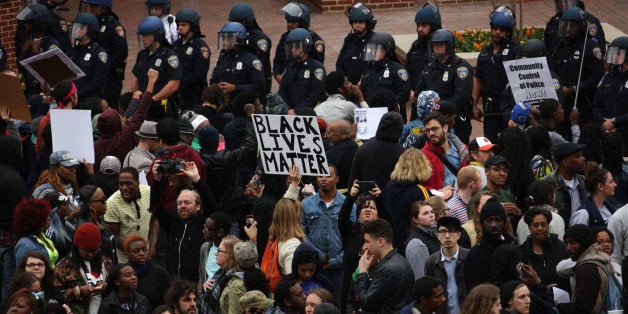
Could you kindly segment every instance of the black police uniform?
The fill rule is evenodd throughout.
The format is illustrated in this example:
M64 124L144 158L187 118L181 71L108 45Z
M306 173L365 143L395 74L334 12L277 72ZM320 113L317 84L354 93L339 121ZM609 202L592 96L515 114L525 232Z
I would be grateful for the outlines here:
M139 51L137 56L136 63L132 70L133 75L137 78L139 90L144 92L148 84L148 70L153 69L159 71L159 75L155 83L153 95L157 93L171 80L181 80L183 76L182 68L179 64L179 59L176 52L162 44L154 53L149 54L149 49L145 48ZM172 96L162 100L160 103L154 102L151 106L148 113L147 120L155 121L166 116L176 116L176 105Z
M470 121L472 97L471 96L473 85L473 69L467 61L455 55L451 56L442 64L434 57L421 73L421 76L415 90L416 95L425 90L431 90L437 92L442 100L447 100L453 102L456 106L457 112L457 116L454 127L455 133L463 143L468 144L471 131L471 125Z
M406 67L409 73L411 87L414 88L418 83L422 72L424 68L430 61L430 53L428 43L429 37L423 38L419 38L413 42L410 49L407 53L406 58ZM411 112L411 116L409 120L413 120L418 117L416 105L415 106L416 100L414 98Z
M32 49L25 52L26 53L21 53L21 50L24 44L30 37L28 37L22 42L22 46L17 49L16 47L17 62L20 73L22 73L25 84L25 94L27 97L40 92L40 83L31 73L21 66L19 62L23 60L31 57L43 52L51 50L59 47L59 43L56 38L49 36L41 36L41 42L39 51L33 53Z
M345 37L344 42L336 62L336 70L343 71L347 76L350 82L354 84L358 83L368 63L364 59L364 53L366 45L373 34L376 34L372 31L368 31L363 37L360 37L356 34L352 32Z
M303 62L292 62L286 69L279 87L279 94L282 98L289 109L296 109L303 106L313 108L319 103L326 99L326 93L324 83L324 79L326 74L325 69L321 62L309 55Z
M619 129L624 139L624 147L628 147L628 72L620 72L618 67L613 67L602 79L598 85L597 88L593 105L593 110L596 121L603 122L605 118L611 119L615 117L615 127ZM619 64L619 67L624 66Z
M263 72L266 79L266 86L265 93L269 93L272 85L272 65L270 61L270 52L272 47L272 43L269 37L260 29L256 27L247 28L247 35L248 47L263 64Z
M190 110L195 106L201 104L201 95L204 88L207 87L207 74L209 70L209 62L211 54L209 47L199 36L195 34L184 44L182 36L173 44L173 49L178 55L183 76L181 80L179 90L182 102L178 105L181 110Z
M493 142L497 140L498 133L506 127L502 117L502 113L500 109L501 96L508 82L507 76L503 64L504 61L515 60L515 55L520 49L519 45L510 40L506 40L503 45L496 54L493 53L494 49L494 44L490 44L482 49L478 55L475 73L475 77L482 81L482 87L481 94L483 106L484 118L483 126L484 136Z
M544 33L544 40L549 56L551 56L555 50L559 47L562 40L558 33L559 23L562 14L555 14L547 24ZM588 37L594 41L600 48L603 56L605 55L606 47L605 35L599 19L584 10L584 17L589 24L588 27Z
M399 63L389 60L383 61L371 62L364 71L361 80L360 88L364 97L367 101L380 89L388 89L395 93L396 99L402 109L410 96L411 87L407 70Z
M111 68L110 73L107 79L104 96L110 107L117 108L119 98L122 88L122 83L125 74L126 62L128 55L128 47L126 39L126 31L115 14L111 13L102 15L98 17L100 25L98 43L109 53L109 60Z
M59 43L59 47L64 53L68 54L72 48L72 44L70 39L70 35L68 31L68 22L62 16L58 14L56 9L49 8L53 19L51 24L48 29L50 35L56 38Z
M581 61L584 59L578 99L579 123L581 127L593 120L592 105L596 86L604 74L604 69L603 56L599 47L590 39L580 36L575 39L569 39L561 44L552 57L549 65L551 70L555 71L562 80L563 86L576 87L577 83ZM568 118L574 103L575 97L575 92L566 96L564 102L565 116ZM586 51L582 51L584 40L587 40L586 47ZM569 119L565 119L565 123L569 123Z
M283 33L281 37L278 45L276 49L275 56L273 60L273 75L283 74L289 64L294 61L291 59L287 59L285 47L285 40L289 32L289 31ZM313 42L312 48L310 51L309 56L317 60L322 64L324 64L325 54L325 43L319 35L313 31L308 29L311 35Z
M265 92L265 84L266 80L263 73L263 63L252 53L245 50L232 50L228 51L222 50L212 74L209 84L217 84L221 82L227 82L235 85L235 90L229 96L231 102L238 94L244 90L252 89L257 93L261 101Z
M77 88L78 97L80 101L93 96L102 97L106 83L110 70L109 58L107 52L97 43L93 41L86 45L76 45L72 50L70 56L71 60L85 73L85 76L74 81Z
M6 68L6 63L7 59L6 50L5 50L3 45L1 43L0 45L0 71L4 71Z

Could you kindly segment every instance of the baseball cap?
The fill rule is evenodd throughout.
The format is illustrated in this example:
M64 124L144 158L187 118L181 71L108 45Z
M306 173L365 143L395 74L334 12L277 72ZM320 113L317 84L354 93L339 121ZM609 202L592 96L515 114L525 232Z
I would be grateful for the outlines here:
M158 139L158 137L156 129L157 122L151 121L144 121L141 126L139 131L136 131L135 134L140 137L145 138L154 139Z
M528 103L520 102L515 105L512 110L511 113L510 119L519 125L524 125L527 123L530 112L530 106Z
M488 138L484 137L476 137L476 138L472 140L469 144L469 151L475 152L476 151L489 151L494 148L499 146L497 144L493 144Z
M194 135L194 129L192 124L188 119L182 118L178 120L178 123L179 133L188 134Z
M261 291L257 290L247 291L243 296L240 297L239 301L241 309L245 310L248 309L266 310L273 306L274 301L266 297Z
M121 164L118 158L114 156L107 156L101 161L100 166L100 172L105 174L110 175L118 174L121 168Z
M503 156L499 155L495 155L488 158L485 164L485 168L489 168L491 165L495 165L504 163L505 164L509 167L511 167L511 165Z
M206 117L202 115L198 115L191 121L192 129L193 127L193 132L197 130L202 123L206 121L209 121Z
M50 165L53 165L60 164L66 167L69 167L74 166L79 164L79 161L74 158L72 154L68 151L55 151L50 155L49 160Z

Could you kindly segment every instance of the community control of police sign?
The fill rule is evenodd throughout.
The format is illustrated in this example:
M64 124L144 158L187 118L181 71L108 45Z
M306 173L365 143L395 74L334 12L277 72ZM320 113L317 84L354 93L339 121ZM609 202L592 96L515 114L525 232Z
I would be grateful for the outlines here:
M317 176L324 175L329 175L329 171L321 134L315 116L272 115L254 114L253 121L256 135L259 145L260 161L266 174L289 174L289 170L292 165L298 166L300 174Z
M527 58L503 62L511 89L516 103L547 99L558 99L555 88L547 62L545 57Z

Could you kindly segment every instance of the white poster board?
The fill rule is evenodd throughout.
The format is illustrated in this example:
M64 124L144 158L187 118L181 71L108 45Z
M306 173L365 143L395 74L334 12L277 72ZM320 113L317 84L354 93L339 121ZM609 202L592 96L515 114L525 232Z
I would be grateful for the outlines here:
M361 140L365 140L375 137L377 129L382 116L389 111L384 107L379 107L377 108L356 108L354 111L355 122L357 125L357 132L356 137Z
M318 176L329 175L329 171L323 143L316 117L312 116L272 115L254 114L253 122L258 143L261 163L266 174L289 174L289 170L292 165L298 165L300 174Z
M70 152L74 158L82 162L84 158L89 163L94 163L95 159L93 137L92 120L90 110L81 110L51 109L50 112L52 138L53 146L53 151L65 150Z
M545 57L531 58L521 59L503 62L511 89L516 103L547 99L558 99L547 61Z

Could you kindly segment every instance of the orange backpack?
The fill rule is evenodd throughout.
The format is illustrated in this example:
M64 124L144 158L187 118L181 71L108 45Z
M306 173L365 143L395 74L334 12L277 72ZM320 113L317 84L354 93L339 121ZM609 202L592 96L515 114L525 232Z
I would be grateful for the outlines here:
M265 275L268 280L270 291L274 291L276 286L283 277L279 269L278 259L279 253L278 245L278 241L274 240L269 240L266 246L263 256L261 264L261 268Z

